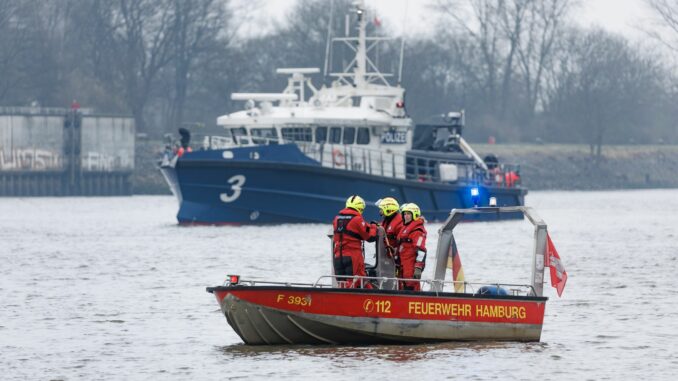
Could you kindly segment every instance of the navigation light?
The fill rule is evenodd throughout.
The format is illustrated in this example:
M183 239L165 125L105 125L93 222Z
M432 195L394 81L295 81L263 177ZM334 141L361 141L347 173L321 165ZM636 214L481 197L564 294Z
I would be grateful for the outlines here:
M240 275L228 275L229 284L232 285L237 285L239 282Z
M471 198L474 205L474 207L478 207L479 203L479 190L477 187L473 187L472 189L471 187Z

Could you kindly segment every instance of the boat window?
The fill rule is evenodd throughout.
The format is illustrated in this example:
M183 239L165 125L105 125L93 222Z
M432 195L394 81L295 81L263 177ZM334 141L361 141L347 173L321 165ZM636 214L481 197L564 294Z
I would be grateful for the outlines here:
M252 142L255 144L266 144L272 141L277 141L277 133L275 128L252 128L250 131L252 138Z
M231 128L225 128L224 126L223 130L223 134L221 134L221 136L229 138L233 137L232 136Z
M370 140L370 133L368 128L362 127L358 129L357 140L357 144L361 144L364 145L369 144Z
M321 126L316 128L315 133L315 142L318 143L325 143L327 140L327 130L328 128L324 126Z
M312 142L312 129L309 127L293 127L291 128L282 128L281 130L283 139L287 141L295 141Z
M344 130L343 143L346 144L353 144L355 141L355 128L353 127L345 127Z
M341 128L339 127L332 127L330 130L330 143L334 144L338 144L341 143Z
M244 145L249 144L249 141L247 131L244 127L239 127L241 128L231 128L231 132L233 137L234 142L237 144Z

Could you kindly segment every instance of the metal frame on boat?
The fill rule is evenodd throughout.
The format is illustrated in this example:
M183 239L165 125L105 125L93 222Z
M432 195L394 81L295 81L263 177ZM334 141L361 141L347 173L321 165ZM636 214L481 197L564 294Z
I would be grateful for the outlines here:
M378 238L376 246L377 261L371 270L372 276L358 278L361 283L370 283L371 287L358 289L340 287L344 277L332 275L322 276L314 283L295 283L242 280L237 276L231 276L223 286L210 287L206 290L215 295L228 322L246 344L259 345L300 344L346 344L413 343L458 340L491 340L540 341L546 299L543 295L544 257L546 252L547 226L529 207L496 207L490 208L454 209L438 232L434 278L430 280L418 280L429 289L421 292L397 290L398 279L393 276L393 265ZM466 214L511 213L522 212L535 227L532 272L529 284L516 284L445 281L449 260L453 254L454 241L453 230Z

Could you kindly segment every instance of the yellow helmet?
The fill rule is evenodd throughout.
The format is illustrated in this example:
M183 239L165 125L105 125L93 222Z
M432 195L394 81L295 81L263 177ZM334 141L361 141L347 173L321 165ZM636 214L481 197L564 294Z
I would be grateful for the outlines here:
M362 214L362 213L365 208L365 202L360 196L356 195L352 195L347 199L345 207L353 209Z
M411 203L407 203L401 206L401 213L410 212L412 215L412 219L413 221L418 219L421 215L421 213L420 209L417 204Z
M381 214L386 217L390 217L398 211L400 207L396 199L391 197L387 197L377 201L376 205L380 210Z

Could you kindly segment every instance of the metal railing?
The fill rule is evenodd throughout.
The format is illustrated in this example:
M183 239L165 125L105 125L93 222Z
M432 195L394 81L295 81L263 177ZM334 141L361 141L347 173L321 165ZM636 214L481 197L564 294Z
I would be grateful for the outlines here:
M519 166L501 164L491 171L486 171L470 160L462 160L454 158L439 158L403 152L397 152L357 145L343 144L318 143L306 141L282 141L277 137L260 137L244 136L202 136L197 139L200 145L193 148L206 150L215 149L224 149L257 145L275 145L283 142L296 144L303 154L316 161L323 167L363 173L375 176L413 180L421 182L452 183L473 184L500 187L514 187L520 185L520 177L514 175L520 172ZM507 177L510 172L512 176Z
M485 174L474 162L455 159L440 159L409 153L363 147L354 145L332 144L324 144L304 142L295 142L301 151L307 156L317 161L324 167L347 170L377 176L414 180L422 182L462 182L483 181ZM455 175L451 177L445 177L441 170L441 165L454 166Z
M32 106L0 106L0 115L30 115L43 116L47 115L62 116L75 110L73 109L67 108ZM78 108L77 111L83 115L89 115L94 113L94 109L90 108Z
M536 295L534 288L530 285L506 283L486 282L446 281L426 279L377 277L361 276L322 275L313 283L285 282L246 280L240 279L237 285L258 286L274 286L297 287L320 288L324 289L331 288L356 288L380 290L397 290L397 288L388 288L386 285L402 282L418 282L423 292L433 292L437 295L446 292L445 287L451 292L455 292L456 286L463 285L463 291L460 293L469 294L477 294L482 287L487 286L494 286L506 290L509 295L516 296L532 296ZM229 286L233 285L228 278L222 285ZM336 282L337 286L333 286Z

